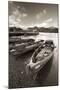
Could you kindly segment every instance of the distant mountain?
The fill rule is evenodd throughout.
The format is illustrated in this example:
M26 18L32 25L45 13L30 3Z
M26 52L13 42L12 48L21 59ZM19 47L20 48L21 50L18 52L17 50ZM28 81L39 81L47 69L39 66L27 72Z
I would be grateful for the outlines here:
M47 27L49 28L42 27L38 27L34 26L36 27L30 27L29 26L28 31L32 31L35 32L33 31L38 32L45 32L48 33L46 32L54 33L58 33L58 28L54 27Z
M23 31L21 32L25 31L21 28L13 27L9 27L9 32L15 32L15 31L20 32Z
M9 28L9 32L16 32L14 31L19 32L44 32L48 33L46 32L53 33L58 33L58 28L54 27L50 27L46 28L44 27L40 27L34 26L36 27L28 27L27 29L23 30L22 28L10 27Z

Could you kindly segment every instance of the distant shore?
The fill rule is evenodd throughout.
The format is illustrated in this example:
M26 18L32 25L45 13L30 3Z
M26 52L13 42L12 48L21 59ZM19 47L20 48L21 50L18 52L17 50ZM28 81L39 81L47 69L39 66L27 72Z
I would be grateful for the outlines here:
M16 34L14 33L18 34L19 34L19 33L23 35L24 34L29 35L33 34L31 35L35 35L36 33L36 36L39 32L50 33L58 33L58 28L54 27L50 28L43 28L45 27L37 28L39 27L28 28L25 30L21 28L11 27L9 27L9 33L12 34Z

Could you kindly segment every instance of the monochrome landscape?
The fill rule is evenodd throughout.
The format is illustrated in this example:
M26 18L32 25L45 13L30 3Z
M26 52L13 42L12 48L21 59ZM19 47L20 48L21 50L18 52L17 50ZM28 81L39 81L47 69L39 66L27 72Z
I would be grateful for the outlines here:
M8 4L8 16L9 22L8 20L9 27L8 25L9 31L8 29L9 33L8 32L9 36L9 88L20 88L33 87L50 86L54 86L58 85L58 5L56 4L37 3L35 3L29 2L31 3L25 2L9 1Z

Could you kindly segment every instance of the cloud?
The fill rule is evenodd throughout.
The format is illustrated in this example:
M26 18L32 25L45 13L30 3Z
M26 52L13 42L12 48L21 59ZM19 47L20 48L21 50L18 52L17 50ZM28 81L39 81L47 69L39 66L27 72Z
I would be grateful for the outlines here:
M11 15L9 17L9 26L19 26L21 24L22 20L23 19L27 17L29 15L27 13L23 12L21 12L17 9L15 9Z
M17 18L24 18L28 16L28 14L24 12L20 12L17 8L14 12L13 10L13 15Z
M43 22L39 24L35 24L39 27L48 27L52 25L50 24L54 21L53 20L52 18L48 18L48 19L43 21Z
M47 13L45 8L44 10L43 8L43 14L46 14Z
M36 25L39 27L47 27L51 26L51 23L53 23L53 19L51 17L49 18L48 19L43 21L42 23ZM37 14L36 15L36 19L39 20L42 18L44 18L47 14L47 13L46 9L43 9L42 12L41 12Z
M48 23L44 22L39 25L42 27L47 27L48 25Z
M23 13L22 16L23 17L27 17L29 15L27 13Z
M50 23L53 22L53 19L51 18L50 18L46 20L39 25L42 27L48 27L52 24Z
M20 6L20 5L13 2L9 2L9 26L20 26L23 21L23 19L27 17L28 15L26 12L26 8L25 10L24 6Z
M42 13L40 13L36 15L36 19L40 19L42 17Z
M51 18L48 19L44 22L48 22L46 23L51 22L54 20Z
M10 15L9 18L9 26L14 26L18 23L17 22L16 20L17 20L14 15Z
M48 23L44 22L36 25L39 27L47 27L48 25Z
M37 13L36 15L36 19L42 19L40 18L45 16L47 12L46 9L43 9L42 12Z

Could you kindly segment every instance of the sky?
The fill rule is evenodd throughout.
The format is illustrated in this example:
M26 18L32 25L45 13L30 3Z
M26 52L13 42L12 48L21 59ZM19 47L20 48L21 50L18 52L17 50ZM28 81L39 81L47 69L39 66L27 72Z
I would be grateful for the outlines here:
M35 3L20 2L13 1L9 1L8 4L8 10L9 14L8 12L9 16L9 26L13 26L18 27L25 28L37 26L38 27L58 27L58 5L56 4L49 4Z

